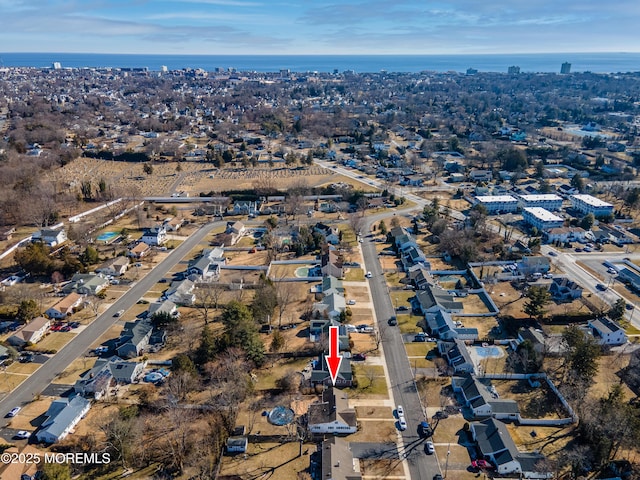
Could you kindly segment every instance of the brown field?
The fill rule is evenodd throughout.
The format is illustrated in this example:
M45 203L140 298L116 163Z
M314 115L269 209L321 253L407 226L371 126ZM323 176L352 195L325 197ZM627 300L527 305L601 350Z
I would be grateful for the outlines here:
M27 375L29 375L36 371L41 365L34 363L24 363L14 362L5 369L9 373Z
M75 360L60 374L55 377L52 383L59 384L72 384L79 379L80 375L93 367L98 357L80 357Z
M246 457L241 454L233 456L225 456L222 461L220 476L231 475L237 475L238 479L271 478L295 479L299 473L309 468L309 458L308 454L315 450L315 445L303 445L303 455L299 456L299 445L297 441L288 443L249 443L248 451Z
M348 441L353 442L395 442L397 438L397 429L395 423L396 421L389 411L389 415L388 419L382 420L361 420L360 416L358 416L358 422L359 430L354 434L348 436Z
M15 374L9 373L5 371L0 376L1 381L0 392L5 394L10 392L23 382L29 376L25 374Z
M30 350L39 351L55 350L58 351L72 339L77 335L72 332L51 332L37 344L33 346Z

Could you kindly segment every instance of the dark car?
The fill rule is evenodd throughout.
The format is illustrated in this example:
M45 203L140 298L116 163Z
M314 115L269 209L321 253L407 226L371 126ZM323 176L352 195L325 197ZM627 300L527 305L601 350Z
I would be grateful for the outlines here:
M361 353L356 353L358 354L354 354L351 359L354 361L362 361L366 360L366 355Z
M601 291L605 291L607 290L607 286L601 283L597 283L599 284L596 284L596 288Z
M398 324L397 319L395 316L393 316L389 318L388 323L391 326L396 326Z
M398 309L396 310L401 311L407 311L408 309L408 307L404 305L402 305L396 308Z
M419 426L419 430L418 433L421 438L427 438L432 436L433 434L433 430L427 421L422 421Z
M443 476L441 474L437 474L433 476L433 480L443 480Z

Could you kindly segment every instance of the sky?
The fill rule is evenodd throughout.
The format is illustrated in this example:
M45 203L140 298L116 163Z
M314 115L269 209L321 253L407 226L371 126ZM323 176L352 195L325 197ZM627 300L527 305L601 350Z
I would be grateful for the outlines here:
M640 35L636 34L640 20L640 3L636 0L616 0L611 3L586 0L512 0L508 1L450 0L446 2L426 0L344 0L338 1L310 0L0 0L0 52L48 52L235 55L242 54L385 54L466 54L574 52L640 52Z

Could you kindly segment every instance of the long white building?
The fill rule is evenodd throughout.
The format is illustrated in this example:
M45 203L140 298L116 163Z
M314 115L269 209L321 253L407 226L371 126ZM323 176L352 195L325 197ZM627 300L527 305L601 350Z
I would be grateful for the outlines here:
M514 197L510 195L497 195L493 196L475 196L476 204L482 205L486 210L488 214L514 212L518 210L518 200Z
M525 222L541 231L545 231L554 228L561 227L564 223L564 219L541 207L523 208L523 218Z
M562 197L555 194L528 194L524 195L520 195L520 199L521 207L524 208L540 207L550 211L557 211L561 209L563 200Z
M570 197L573 207L585 215L592 212L595 217L605 217L611 215L613 212L613 205L589 194L577 194Z

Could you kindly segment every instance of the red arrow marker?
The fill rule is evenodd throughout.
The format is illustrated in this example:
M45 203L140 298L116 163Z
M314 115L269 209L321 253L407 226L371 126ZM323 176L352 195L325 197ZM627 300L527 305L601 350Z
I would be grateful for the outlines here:
M332 384L335 386L338 373L343 357L339 355L339 326L329 326L329 355L325 355L325 359L331 376Z

